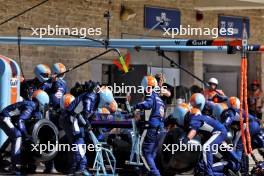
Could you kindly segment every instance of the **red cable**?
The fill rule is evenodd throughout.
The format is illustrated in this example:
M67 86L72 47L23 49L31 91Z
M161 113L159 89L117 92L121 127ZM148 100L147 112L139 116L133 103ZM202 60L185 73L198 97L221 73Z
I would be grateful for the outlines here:
M246 155L248 155L247 149L246 140L244 132L243 114L243 110L244 94L244 89L243 91L244 86L245 78L244 74L245 64L244 64L246 59L244 58L242 58L241 61L241 73L240 77L241 75L240 88L240 113L239 111L240 118L240 122L241 136L244 149Z
M251 138L250 133L249 126L248 111L247 93L247 60L248 59L244 58L245 62L244 60L244 94L245 112L246 128L246 133L248 148L249 153L252 154Z

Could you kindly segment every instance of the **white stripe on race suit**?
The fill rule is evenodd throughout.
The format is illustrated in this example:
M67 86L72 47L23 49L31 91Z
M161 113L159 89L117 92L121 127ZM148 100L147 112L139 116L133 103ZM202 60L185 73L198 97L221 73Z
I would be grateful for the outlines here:
M63 92L65 90L62 88L58 88L58 92L59 91Z
M212 167L216 167L224 165L227 165L229 163L226 161L221 161L223 162L218 162L213 164Z
M91 101L89 101L91 100L87 101L87 107L89 107L90 109L91 105Z
M15 145L15 154L17 154L17 153L21 147L22 141L22 137L18 137L16 140Z
M223 155L222 154L218 152L218 153L214 155L216 158L221 159L223 158Z
M75 118L74 117L73 123L75 132L80 132L80 129L78 124L78 120Z
M234 121L240 121L240 114L236 112L235 116Z
M75 107L74 112L78 114L82 112L83 110L83 101L80 101L76 108Z
M236 147L239 140L241 136L241 131L238 131L237 130L236 135L234 142L234 150L236 150Z
M149 121L152 110L153 109L149 110L145 110L145 121Z
M210 125L206 123L203 123L203 126L200 127L200 130L209 131L207 132L212 132L214 128Z
M18 102L20 102L24 100L24 98L20 96Z
M207 157L206 152L210 150L208 150L210 146L210 144L222 133L220 132L214 132L213 134L206 142L203 146L204 150L203 148L203 159L206 165L208 164L207 161Z
M236 150L236 147L239 140L242 135L241 132L241 130L240 130L236 132L236 136L234 142L234 150ZM244 122L244 131L246 129L246 125Z
M58 99L62 98L63 94L61 91L58 91L55 95L55 97L59 98Z
M263 140L264 138L264 134L263 133L259 133L261 134L258 134L258 137Z
M161 97L158 97L154 98L158 101L162 102L163 101L159 98Z
M11 121L10 117L4 117L3 123L4 121L8 127L12 129L13 127L14 129L14 126L12 122Z
M74 118L74 116L70 116L70 120L72 124L74 121L75 116Z
M9 113L10 116L16 116L20 114L20 111L17 107L16 109L10 112Z
M141 136L140 147L140 155L144 165L149 172L150 170L150 168L143 154L142 150L142 146L147 133L147 130L144 130Z
M140 145L140 155L143 162L143 163L148 171L150 171L150 168L143 154L142 150L142 146L147 133L147 129L145 129L142 134L141 136ZM152 111L152 109L148 110L145 110L145 121L149 121L150 116Z
M32 113L28 110L26 110L25 113L29 114Z
M79 152L82 158L84 157L86 152L84 148L83 149L84 145L85 144L78 144L78 146Z
M60 139L67 134L65 132L64 130L60 130L59 133L59 139Z

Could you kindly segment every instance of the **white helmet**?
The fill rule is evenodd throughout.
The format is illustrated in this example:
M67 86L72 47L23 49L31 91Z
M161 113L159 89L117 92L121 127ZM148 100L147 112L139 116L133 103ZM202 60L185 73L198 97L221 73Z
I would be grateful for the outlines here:
M201 112L204 108L205 104L205 98L203 94L199 93L197 93L193 94L190 98L190 103L192 106L193 107L199 109Z
M61 76L59 77L63 78L65 74L61 75L58 74L60 74L64 73L66 70L65 64L64 66L62 63L55 63L54 65L53 63L52 70L52 74L54 74Z
M210 78L208 81L209 85L210 83L218 85L218 80L215 78Z

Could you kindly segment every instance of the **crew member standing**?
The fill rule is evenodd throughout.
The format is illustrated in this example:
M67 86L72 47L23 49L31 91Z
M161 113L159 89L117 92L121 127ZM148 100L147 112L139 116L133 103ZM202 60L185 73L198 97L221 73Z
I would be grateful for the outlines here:
M206 101L212 101L216 103L226 101L227 99L223 91L219 89L217 89L219 83L217 79L215 78L210 78L208 81L208 86L209 84L208 88L207 88L203 91L203 95L204 95Z
M157 80L152 76L145 76L142 81L140 85L144 87L145 93L145 99L144 101L139 103L132 107L132 109L147 110L151 110L150 116L148 122L149 126L145 135L142 135L142 142L143 140L142 147L142 159L144 163L145 168L148 170L148 175L155 176L160 176L160 172L156 166L155 159L158 145L161 138L164 133L164 121L163 123L164 117L164 110L165 106L163 102L159 96L155 91L155 89L158 85L157 84Z

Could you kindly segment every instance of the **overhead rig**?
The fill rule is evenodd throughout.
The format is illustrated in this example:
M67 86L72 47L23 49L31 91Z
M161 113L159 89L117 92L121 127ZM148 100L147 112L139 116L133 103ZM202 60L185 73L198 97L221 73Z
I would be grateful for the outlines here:
M211 51L226 52L231 49L234 51L242 51L242 40L224 40L220 39L210 40L200 40L178 39L109 39L107 48L133 49L150 50L155 50L158 46L161 50L168 51L195 51L193 50ZM100 48L105 48L104 40L92 40L88 38L87 39L75 38L48 38L26 37L21 37L20 42L21 45L33 45L54 46L77 47ZM18 37L5 37L1 36L0 39L0 44L13 44L17 45ZM263 52L264 50L264 45L253 44L255 45L247 45L246 50L250 52L254 51L258 51Z

